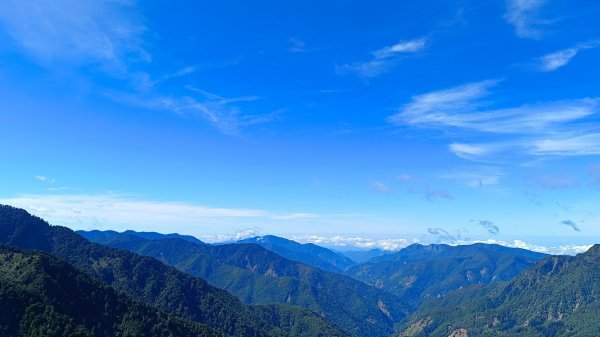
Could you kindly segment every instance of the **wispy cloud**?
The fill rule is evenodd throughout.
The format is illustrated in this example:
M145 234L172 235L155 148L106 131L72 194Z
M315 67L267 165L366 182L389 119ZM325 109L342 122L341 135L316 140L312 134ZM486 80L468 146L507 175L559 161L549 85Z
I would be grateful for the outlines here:
M500 184L501 179L504 174L499 168L488 166L478 166L476 167L465 167L456 169L441 175L442 178L457 181L470 187L479 188Z
M509 151L532 155L583 155L600 153L600 134L594 133L589 120L598 113L600 100L596 98L588 98L543 102L499 109L490 108L495 102L488 100L491 90L499 81L489 80L471 83L451 88L427 93L415 96L396 113L388 118L389 122L398 125L408 125L426 128L474 131L499 136L495 142L474 144L454 142L449 145L449 150L464 159L485 161L486 157ZM503 134L512 136L502 138Z
M600 44L596 41L592 41L583 43L573 47L564 49L547 54L538 59L538 66L540 70L546 72L550 72L565 66L577 55L583 50L598 47Z
M557 136L553 138L536 140L533 144L531 151L532 154L541 155L568 156L591 155L596 155L600 154L600 133L589 133L591 134Z
M574 56L576 56L580 49L574 48L568 48L551 53L544 56L540 59L540 70L548 72L553 71L568 64Z
M345 64L337 67L338 72L343 73L351 72L367 78L379 76L390 69L398 59L399 56L418 52L424 49L427 45L427 39L423 38L405 41L401 41L393 45L376 50L372 52L373 56L371 60L364 62L358 62L349 64Z
M564 220L559 223L562 225L563 225L567 226L571 228L575 231L580 232L581 230L577 224L574 221L570 220Z
M373 52L374 57L377 59L386 59L394 56L398 54L408 53L412 53L417 52L423 49L426 45L426 39L422 38L413 40L406 41L402 41L396 44L382 48Z
M541 26L546 25L550 22L539 18L539 10L546 4L547 0L506 0L506 11L504 17L506 21L514 27L515 33L520 38L538 39L542 37Z
M95 91L118 102L156 110L164 110L183 115L195 115L204 119L226 134L238 134L241 127L275 120L270 114L250 115L243 112L235 103L254 100L249 97L240 97L229 99L206 93L191 94L187 86L174 87L171 80L191 75L199 70L198 66L186 66L170 74L158 73L152 63L151 46L148 37L152 35L144 24L144 19L133 1L127 0L106 1L102 0L79 1L75 0L41 1L24 1L8 0L0 5L0 27L4 28L24 53L49 69L70 68L75 75L82 68L91 69L111 80L111 89L106 89L106 81L97 81ZM168 90L162 85L170 81Z
M498 226L493 223L492 221L486 220L480 220L478 225L486 229L489 234L494 235L494 236L498 234L500 230Z
M221 221L225 219L257 218L270 216L269 212L263 210L236 208L224 208L204 206L190 203L149 200L135 196L109 193L110 194L65 194L25 195L9 198L0 199L0 203L23 208L43 218L56 225L64 225L79 228L87 226L133 226L147 228L152 226L159 227L178 225L194 227L201 226L207 222Z
M314 51L314 49L307 48L307 45L305 41L295 38L290 38L288 41L290 45L288 49L289 52L296 53L304 53Z
M279 220L290 220L309 219L313 219L319 217L319 215L318 214L310 213L289 213L291 214L276 215L272 216L272 219Z
M555 190L559 190L579 187L580 185L578 181L573 177L569 175L565 174L549 174L545 173L532 176L527 179L527 184L537 187L545 189Z
M383 183L384 182L375 181L370 184L370 189L373 191L381 193L389 193L393 191L393 188L387 184Z
M45 183L51 184L55 183L56 180L52 178L50 178L46 176L36 175L34 178L39 181Z
M198 116L206 120L226 135L238 135L241 128L253 125L271 122L280 118L281 110L277 110L270 113L262 114L243 114L240 109L239 105L246 102L253 102L260 98L256 96L243 96L230 98L226 98L191 86L184 87L188 94L173 95L164 95L154 92L147 94L115 92L113 91L104 93L113 100L129 105L143 107L148 109L170 111L182 116Z
M147 29L140 17L135 15L132 1L101 1L97 0L83 1L62 0L54 1L27 1L9 0L2 3L0 13L0 21L15 42L28 54L37 60L45 64L64 61L75 62L76 64L99 63L113 71L120 71L129 60L146 62L150 59L143 47L142 38Z
M502 109L482 109L492 102L481 100L490 94L490 88L497 84L497 81L480 81L452 88L428 93L412 97L411 102L402 107L398 113L389 117L389 121L396 124L406 124L425 127L451 127L469 129L487 133L530 134L547 132L553 126L591 116L597 112L599 101L595 99L585 99L561 101L555 101Z

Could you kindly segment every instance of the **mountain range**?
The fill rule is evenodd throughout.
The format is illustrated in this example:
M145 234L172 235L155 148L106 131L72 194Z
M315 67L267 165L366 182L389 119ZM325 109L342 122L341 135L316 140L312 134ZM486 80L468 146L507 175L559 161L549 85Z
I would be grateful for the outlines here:
M457 292L443 298L427 302L404 322L405 327L399 336L447 336L451 335L490 336L525 336L540 337L569 336L600 336L600 245L595 245L586 252L575 256L550 256L543 259L513 279L503 283L485 287L476 287Z
M157 240L148 240L136 235L131 232L111 235L80 231L79 234L95 242L116 248L125 249L141 255L153 257L192 275L200 277L217 287L227 290L249 304L289 304L306 308L322 316L351 334L357 336L389 336L394 330L394 325L404 318L409 310L408 306L400 299L388 293L347 276L322 270L299 262L287 259L259 245L250 243L242 243L218 245L197 245L184 240L168 238ZM306 246L294 244L302 252Z
M248 243L257 244L290 260L297 261L326 271L337 272L341 272L357 263L345 256L337 253L333 251L311 243L301 244L291 240L270 235L266 235L240 240L236 242L241 244Z
M349 269L346 273L351 276L396 295L415 306L417 306L424 300L445 295L455 290L473 285L484 285L506 281L516 276L547 255L522 249L510 248L498 245L478 244L459 246L453 246L437 244L427 245L413 244L395 253L379 256Z
M23 249L47 252L96 279L102 281L119 293L124 294L164 312L183 319L205 324L216 330L228 335L243 337L248 336L263 337L288 336L318 336L324 334L334 336L348 336L343 331L310 311L302 309L289 307L249 306L244 304L236 297L225 291L212 286L205 281L166 265L155 259L92 243L65 227L51 226L41 219L30 215L26 211L8 206L0 206L0 243ZM271 322L264 319L270 316L277 316ZM288 323L279 325L273 324L281 321ZM305 326L317 323L320 326Z
M471 336L596 337L600 335L600 244L577 256L551 256L526 250L486 244L457 246L414 244L394 253L378 254L364 262L356 262L325 248L271 236L253 238L229 244L210 245L190 236L144 232L93 231L76 233L65 227L53 226L21 209L0 205L0 336L124 336L337 337L466 337Z

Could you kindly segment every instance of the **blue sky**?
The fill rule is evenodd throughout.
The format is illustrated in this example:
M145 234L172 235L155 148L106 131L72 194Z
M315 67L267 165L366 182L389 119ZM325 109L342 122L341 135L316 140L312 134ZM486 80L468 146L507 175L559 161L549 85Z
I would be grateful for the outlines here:
M339 247L375 247L395 249L413 242L496 242L554 252L577 252L600 239L600 83L600 23L600 5L593 1L539 0L453 1L300 1L137 2L132 0L92 1L8 1L0 3L0 202L26 208L55 224L80 229L130 229L188 233L210 242L257 234L272 234Z

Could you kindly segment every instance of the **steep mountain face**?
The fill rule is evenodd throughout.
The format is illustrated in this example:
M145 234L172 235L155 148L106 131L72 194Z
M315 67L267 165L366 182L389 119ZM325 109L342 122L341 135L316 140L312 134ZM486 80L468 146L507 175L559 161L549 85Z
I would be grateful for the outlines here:
M104 283L94 279L52 256L46 254L20 251L4 247L0 249L0 336L45 336L49 337L102 336L141 336L224 337L225 335L201 324L173 317L118 293Z
M469 336L537 336L541 337L568 336L600 336L600 255L600 246L593 246L588 252L573 257L563 256L553 256L543 259L514 279L503 284L470 290L465 293L456 293L442 299L428 302L416 313L406 320L401 335L408 336L446 336L462 328Z
M307 308L319 314L355 336L387 336L392 333L394 324L402 319L407 313L407 307L398 298L346 276L328 272L284 258L260 246L254 244L204 245L200 246L178 239L148 240L129 235L120 234L117 236L107 237L101 242L117 248L126 249L139 254L155 257L188 273L204 278L212 284L232 292L248 303L260 304L273 303L287 303Z
M203 280L189 275L166 265L155 259L92 243L66 228L50 226L42 219L29 215L26 211L8 206L0 206L0 243L26 249L36 249L46 251L94 277L106 282L119 292L146 303L166 312L182 318L206 324L215 329L232 336L266 336L295 336L291 331L287 331L261 318L261 313L255 313L253 308L245 305L232 295L210 285ZM303 316L314 317L313 313L302 311ZM324 329L329 329L327 321L321 320ZM339 331L333 336L346 336L343 332ZM301 330L298 336L310 336Z
M461 288L473 285L484 285L508 280L518 275L546 255L525 250L505 247L497 245L477 244L465 246L431 245L426 246L414 244L393 254L389 254L374 258L365 263L353 267L348 270L347 274L365 282L392 293L417 306L424 300L441 296Z
M237 241L237 243L244 244L250 243L259 245L288 259L306 264L326 271L336 272L340 272L357 263L342 255L320 246L311 243L305 244L301 244L297 242L276 236L266 235L268 236L259 236Z

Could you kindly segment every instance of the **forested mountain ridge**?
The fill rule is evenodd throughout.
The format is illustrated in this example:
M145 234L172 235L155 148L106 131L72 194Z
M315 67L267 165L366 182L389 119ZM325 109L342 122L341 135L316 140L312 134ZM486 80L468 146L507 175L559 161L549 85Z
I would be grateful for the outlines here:
M290 260L297 261L326 271L337 272L341 272L357 263L347 257L323 247L311 243L301 244L297 242L276 236L266 235L240 240L236 242L241 244L248 243L252 243L257 244L282 256Z
M414 244L394 253L373 258L367 262L348 269L347 274L394 294L416 306L425 300L444 295L461 288L473 285L484 285L509 280L516 276L539 260L547 255L521 249L510 248L498 245L478 244L459 246L453 246L436 244L432 245L425 245Z
M113 247L125 249L143 255L152 256L191 274L202 277L214 285L232 292L248 303L262 304L269 303L286 303L301 306L318 313L355 336L387 336L393 332L394 325L406 315L409 309L401 300L387 293L346 276L328 272L294 261L286 259L256 244L245 244L207 245L197 246L185 241L176 239L148 240L122 233L117 235L107 236L94 235L99 242ZM79 232L85 236L86 232Z
M492 286L468 289L424 304L418 311L404 322L401 336L446 336L460 330L471 336L504 336L565 337L570 336L595 337L600 335L600 270L600 245L595 245L587 252L575 256L551 256L539 261L532 267L510 281Z
M86 337L120 336L193 337L225 337L225 335L196 322L180 319L117 293L103 282L94 279L80 271L50 255L44 253L20 251L6 246L0 246L0 312L0 336Z
M120 234L130 235L139 237L150 240L155 240L171 238L175 238L180 239L196 244L201 245L207 244L193 236L189 235L184 235L176 233L165 234L154 232L142 232L130 230L127 230L121 233L115 231L109 230L102 231L100 230L92 230L88 231L75 231L79 234L85 233L85 237L89 240L95 242L103 241L110 237Z
M255 313L254 308L245 305L235 297L223 290L213 287L203 280L189 275L150 257L144 257L122 250L111 248L90 242L67 228L51 226L41 219L30 215L26 211L8 206L0 206L0 242L24 249L34 249L46 251L94 277L103 280L118 291L173 315L194 321L204 323L217 330L233 336L262 336L266 337L295 336L292 331L285 331L269 322L264 321L262 312ZM332 336L345 336L345 334L325 321L319 320L325 330L338 331ZM297 314L313 317L313 313L299 310ZM311 336L302 331L298 330L299 336ZM283 311L271 310L275 314Z

